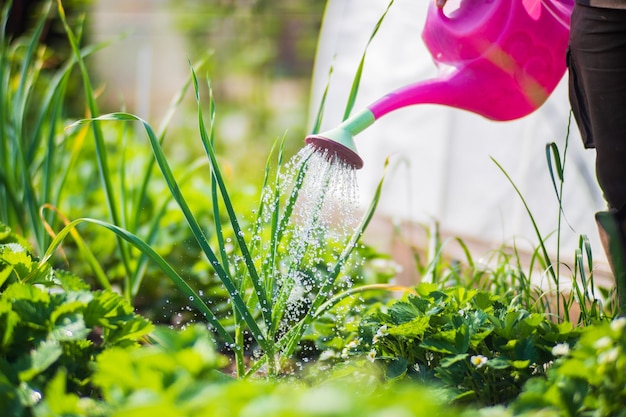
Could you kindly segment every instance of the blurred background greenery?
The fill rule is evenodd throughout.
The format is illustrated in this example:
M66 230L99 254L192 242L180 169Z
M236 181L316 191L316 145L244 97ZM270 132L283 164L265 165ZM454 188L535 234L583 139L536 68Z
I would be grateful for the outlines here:
M287 149L293 152L298 150L306 133L309 92L317 39L325 5L325 0L285 0L278 2L263 0L67 0L62 2L71 22L85 20L83 45L114 40L111 44L88 59L94 83L100 93L99 100L102 113L124 108L156 125L161 121L172 97L179 91L189 74L188 60L196 62L208 57L207 63L200 75L210 77L218 106L217 133L222 151L238 168L255 170L264 164L265 155L274 139L288 132L289 138ZM28 35L45 1L41 0L15 0L7 26L8 35L15 37ZM179 138L192 136L195 131L193 100L189 97L187 111L179 114L172 124L182 134L177 136L175 152L180 159L187 160L195 158L200 150L194 136L185 141ZM66 36L58 19L51 19L44 32L42 41L50 50L47 66L59 66L69 54ZM83 107L73 105L74 116L82 117Z
M210 77L217 105L216 131L221 150L237 169L259 172L272 141L288 132L288 150L295 152L301 147L307 124L309 92L318 34L325 4L322 0L289 0L278 2L258 0L150 0L127 2L118 0L92 1L89 18L92 39L97 42L123 35L122 39L95 56L93 62L96 79L108 86L101 99L111 111L119 108L122 101L133 112L155 124L160 120L170 99L190 75L187 60L197 62L208 56L204 70L199 72L200 78ZM192 110L181 114L172 124L187 136L193 136L197 125L187 117L196 113ZM174 154L191 157L197 154L199 142L193 140L182 143L177 142ZM188 100L189 108L194 106L193 100Z

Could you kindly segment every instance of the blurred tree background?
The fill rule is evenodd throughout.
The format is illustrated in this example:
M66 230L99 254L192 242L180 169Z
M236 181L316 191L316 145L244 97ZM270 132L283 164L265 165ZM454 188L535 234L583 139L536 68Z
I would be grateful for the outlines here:
M46 0L0 0L0 7L5 7L10 1L11 7L6 25L5 33L11 38L14 39L27 35L32 30L34 25L47 2ZM45 45L61 57L64 58L69 54L69 48L66 35L61 23L58 19L51 19L44 29L41 39L41 43ZM92 0L66 0L63 3L70 20L86 12ZM53 63L58 62L60 59L54 59Z
M88 19L93 42L102 42L124 35L121 39L95 56L92 61L96 79L106 86L101 99L107 111L117 110L121 105L158 126L171 98L189 76L188 60L194 63L208 57L205 66L197 72L201 79L210 78L217 105L216 137L220 152L226 155L238 168L254 170L256 179L273 141L288 132L287 150L295 152L302 146L307 126L310 84L318 36L325 6L324 0L283 0L279 2L264 0L143 0L130 2L122 0L94 0ZM184 138L184 147L177 138L176 156L187 160L202 151L197 137L194 104L190 98L172 127ZM208 103L206 91L203 103Z
M213 48L218 61L225 64L229 71L244 72L258 72L262 75L273 77L308 77L311 73L315 49L325 1L321 0L283 0L279 2L264 0L170 0L170 8L184 13L175 13L177 27L186 35L195 53Z
M155 126L159 124L172 97L180 88L189 74L187 59L195 63L208 56L207 62L200 74L200 78L210 77L218 108L217 136L221 150L232 156L234 164L259 169L257 164L251 164L250 154L265 157L271 144L277 138L288 132L287 150L295 153L302 144L307 128L310 83L318 35L325 6L324 0L135 0L64 0L63 4L70 21L79 24L84 19L83 45L98 42L113 42L88 60L93 70L93 78L101 90L99 101L103 112L116 111L125 108L148 120ZM46 0L13 0L7 28L9 35L14 38L29 34ZM54 12L45 30L42 41L49 49L48 65L52 68L61 64L70 52L63 29ZM180 115L172 125L181 136L194 136L184 147L178 147L178 158L187 159L197 156L199 142L195 140L196 124L193 120L193 101L188 99L186 115ZM81 91L76 91L75 117L81 117L83 111Z
M175 19L175 27L184 34L192 56L198 57L210 53L208 72L212 80L218 106L224 113L225 128L222 132L226 138L236 142L250 140L253 151L265 156L272 140L289 131L288 149L295 152L302 144L302 139L306 133L310 84L318 36L326 0L168 0ZM237 132L228 133L229 129Z

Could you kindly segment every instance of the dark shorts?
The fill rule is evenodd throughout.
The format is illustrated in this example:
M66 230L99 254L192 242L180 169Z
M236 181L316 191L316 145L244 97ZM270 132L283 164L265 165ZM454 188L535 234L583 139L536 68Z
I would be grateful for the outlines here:
M586 148L596 148L596 172L599 184L610 207L616 209L626 208L626 10L588 7L576 4L571 19L570 47L568 53L570 103L582 137Z

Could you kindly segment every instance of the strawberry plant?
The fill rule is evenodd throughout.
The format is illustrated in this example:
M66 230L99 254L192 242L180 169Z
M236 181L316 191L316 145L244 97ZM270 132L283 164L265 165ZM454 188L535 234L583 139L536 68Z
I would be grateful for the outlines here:
M152 325L148 320L134 314L132 306L119 295L111 291L90 291L88 286L79 278L67 272L54 269L48 264L38 262L23 241L6 227L0 226L0 407L7 416L28 416L41 400L49 384L61 376L68 389L78 395L90 396L99 394L91 381L92 367L98 355L113 347L132 348L137 346L152 329Z
M579 331L568 322L557 324L551 321L547 315L527 312L517 304L488 293L457 286L442 289L432 284L420 284L414 294L409 294L363 317L348 353L366 355L372 361L380 363L386 370L387 379L408 378L439 383L457 392L456 401L477 403L484 405L506 404L518 395L525 381L534 376L543 375L555 357L553 350L556 345L563 344L571 345L578 339Z
M547 378L530 380L513 406L514 412L532 414L540 411L551 411L560 415L573 416L589 415L598 416L626 416L623 406L626 402L626 318L620 317L610 322L587 327L583 331L579 342L570 349L561 349L557 360L547 374Z

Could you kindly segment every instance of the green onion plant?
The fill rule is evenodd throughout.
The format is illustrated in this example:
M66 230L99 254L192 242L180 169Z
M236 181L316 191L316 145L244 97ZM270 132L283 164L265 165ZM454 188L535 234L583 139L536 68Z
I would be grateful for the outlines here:
M234 354L237 376L251 375L263 369L271 376L281 372L282 363L292 356L312 323L331 306L345 298L338 285L343 269L372 218L380 196L382 179L369 207L349 238L334 253L332 261L325 264L301 314L294 318L288 315L291 290L294 284L291 272L302 273L302 259L291 257L289 239L299 239L291 220L308 170L306 160L299 168L292 188L285 197L279 190L285 188L283 171L285 140L277 141L267 162L263 182L264 193L249 231L240 214L236 210L219 163L215 147L215 131L216 109L211 83L207 76L208 98L208 115L204 114L200 85L195 67L191 63L191 81L197 106L197 117L199 137L206 155L211 187L205 203L211 207L213 224L206 224L206 219L197 216L181 189L182 178L176 175L162 147L166 129L156 132L148 122L137 116L126 112L118 112L100 115L87 69L79 48L79 39L66 22L62 4L58 1L58 11L66 30L83 81L90 117L74 123L67 129L70 134L90 128L96 146L102 186L106 193L110 216L108 220L83 217L69 222L53 239L41 260L42 265L55 253L68 235L75 232L77 225L86 223L99 226L114 233L120 244L123 262L128 276L123 288L126 296L131 299L140 288L137 262L131 262L131 248L140 253L140 263L151 260L189 301L190 306L202 314L216 335ZM132 122L143 128L154 157L154 163L170 191L170 198L176 203L207 263L206 267L218 278L228 295L231 311L228 321L216 314L209 298L203 296L196 283L183 276L153 248L157 225L153 223L147 236L137 234L138 225L129 220L138 216L123 214L119 205L120 200L112 181L102 122ZM147 169L142 189L146 189L153 179ZM305 253L310 250L307 242L296 242ZM134 206L139 209L144 194L140 193ZM249 347L254 346L259 350L251 357ZM323 235L315 235L315 239L326 239Z

